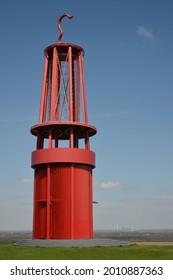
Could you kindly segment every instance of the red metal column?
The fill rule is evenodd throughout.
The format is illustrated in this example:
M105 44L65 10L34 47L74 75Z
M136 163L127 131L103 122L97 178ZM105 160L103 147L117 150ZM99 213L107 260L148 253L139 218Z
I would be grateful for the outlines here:
M40 107L39 122L40 123L45 121L45 109L46 111L45 104L45 99L47 96L47 90L46 85L48 84L46 83L48 68L48 58L49 57L45 56L44 69L43 78L42 89L41 98Z
M90 150L90 137L96 134L96 128L88 124L84 78L83 60L82 57L84 53L82 48L76 45L60 42L63 34L60 24L63 17L73 18L69 15L65 14L59 18L58 26L60 33L58 43L47 47L44 52L45 56L43 79L40 107L39 122L31 128L31 133L37 137L37 142L36 149L32 154L32 167L35 171L34 184L34 208L33 239L86 239L93 238L92 195L92 170L95 166L95 153ZM84 141L83 148L80 148L79 141Z
M46 239L50 239L51 237L51 232L50 234L51 229L50 216L50 186L51 182L50 179L51 181L50 175L51 177L50 172L50 164L48 164L47 167L47 211L46 215L47 213L46 224Z
M84 75L83 64L82 59L82 55L81 53L79 57L80 73L81 81L82 97L81 95L82 99L82 103L83 117L83 121L84 123L88 123L87 107L86 102L86 95L85 90L84 79Z

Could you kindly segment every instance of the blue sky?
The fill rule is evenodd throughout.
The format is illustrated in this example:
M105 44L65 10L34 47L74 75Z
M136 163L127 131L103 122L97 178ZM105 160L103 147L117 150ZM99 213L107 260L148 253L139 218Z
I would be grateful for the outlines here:
M0 68L0 125L1 129L0 144L0 230L31 230L32 223L33 171L30 167L31 152L35 149L35 138L30 133L30 127L37 123L43 68L43 51L47 46L57 42L59 34L57 27L57 20L65 12L75 16L72 20L64 19L62 23L64 34L62 41L76 44L84 48L85 52L84 62L88 107L89 123L97 127L98 132L96 136L91 139L91 148L96 152L97 164L93 174L94 186L93 191L94 197L99 203L94 206L94 229L113 229L133 226L137 229L160 229L173 228L172 216L173 212L173 107L173 56L172 52L173 46L173 2L169 0L110 0L106 1L52 0L17 1L2 0L0 12L0 34L1 38L0 51L1 55Z

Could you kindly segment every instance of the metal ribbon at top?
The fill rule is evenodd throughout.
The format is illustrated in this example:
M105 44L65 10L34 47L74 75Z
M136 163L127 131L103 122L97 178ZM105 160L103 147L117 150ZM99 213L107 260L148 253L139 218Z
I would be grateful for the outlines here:
M74 18L73 17L73 16L66 13L65 13L59 18L58 23L58 28L60 32L59 38L58 39L58 43L62 42L61 41L61 39L63 35L63 31L61 27L61 22L64 17L66 17L70 19Z

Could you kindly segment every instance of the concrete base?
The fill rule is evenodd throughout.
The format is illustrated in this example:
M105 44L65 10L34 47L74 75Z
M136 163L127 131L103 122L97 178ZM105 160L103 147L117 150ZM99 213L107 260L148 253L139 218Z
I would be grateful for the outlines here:
M28 247L72 247L95 247L102 246L100 247L119 246L127 246L132 244L134 244L126 241L122 241L110 239L106 239L94 238L94 239L74 240L49 240L41 239L37 240L27 239L16 242L15 245L19 246Z

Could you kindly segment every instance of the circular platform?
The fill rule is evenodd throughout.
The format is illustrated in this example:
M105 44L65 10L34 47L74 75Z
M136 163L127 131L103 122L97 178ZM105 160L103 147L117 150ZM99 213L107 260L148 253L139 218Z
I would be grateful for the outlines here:
M70 133L72 127L73 129L74 135L76 134L78 137L78 139L84 139L86 134L86 130L88 132L88 136L90 137L94 136L97 132L96 128L93 126L87 123L88 124L77 122L72 122L68 121L66 122L52 121L48 121L50 122L45 122L37 124L31 127L31 133L35 136L37 136L40 131L44 137L45 138L49 139L50 130L51 128L52 138L55 139L57 134L58 139L61 140L69 140L70 138Z
M95 239L91 239L73 240L37 240L27 239L16 242L15 245L19 246L28 247L72 247L96 247L101 246L101 247L120 246L128 246L134 244L126 241L122 241L110 239L106 239L94 238Z

